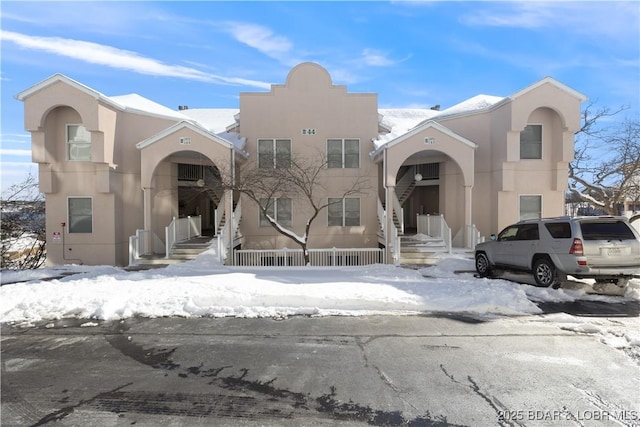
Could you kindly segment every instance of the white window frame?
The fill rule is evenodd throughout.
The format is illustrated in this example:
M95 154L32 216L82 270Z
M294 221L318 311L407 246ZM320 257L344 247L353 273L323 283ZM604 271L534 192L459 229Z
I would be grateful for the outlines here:
M291 138L258 138L256 147L258 168L284 168L281 166L279 167L278 160L277 141L288 141L289 145L289 161L286 167L287 168L291 167L292 157L292 148L293 146ZM272 164L270 165L261 163L260 146L262 141L270 141L272 144L271 148L272 148L273 157L271 158Z
M362 210L361 199L356 197L351 198L347 197L345 198L328 198L329 205L327 209L327 223L329 227L343 227L360 226L362 222ZM357 224L347 224L346 208L347 200L358 200L358 209ZM340 204L341 208L341 225L331 224L330 209L335 204ZM342 201L333 203L332 204L331 200L338 200L339 199Z
M543 217L543 194L520 194L518 201L518 212L519 220L532 219L538 219ZM537 217L533 217L529 216L523 217L522 207L523 203L523 197L535 197L539 198L540 204L540 209Z
M86 129L82 124L68 123L65 127L65 135L66 157L67 161L91 161L92 159L91 153L92 145L91 136L91 132ZM84 143L80 142L76 142L72 143L69 136L71 127L75 127L82 128L89 134L89 141ZM72 158L72 146L81 145L83 144L88 146L89 152L88 158L84 158L80 159Z
M68 233L73 234L92 234L94 229L94 205L92 196L67 196L67 227ZM74 222L72 219L72 214L70 204L71 200L75 200L78 199L86 199L90 200L91 204L90 212L91 226L90 231L74 231ZM81 216L87 216L86 214Z
M519 148L520 154L519 156L520 160L542 160L544 157L544 125L541 123L527 123L524 129L520 132L519 139ZM529 126L540 126L540 157L530 158L522 158L522 141L521 137L524 130Z
M293 203L291 198L282 197L280 198L270 198L272 199L261 198L260 201L261 207L263 202L264 201L268 200L272 201L271 205L273 208L273 213L272 217L276 220L277 223L285 227L291 227L293 220ZM287 222L282 222L284 221L278 218L278 200L288 200L290 207L290 217ZM259 227L270 227L271 225L267 218L263 214L261 208L259 211Z
M360 138L329 138L326 140L327 160L327 168L332 169L337 169L341 168L345 169L356 169L360 168L361 161L360 160L361 153L360 146ZM331 166L329 162L329 143L332 141L341 141L341 166ZM357 164L355 167L347 166L346 157L346 152L345 145L346 141L356 141L358 150L357 160Z

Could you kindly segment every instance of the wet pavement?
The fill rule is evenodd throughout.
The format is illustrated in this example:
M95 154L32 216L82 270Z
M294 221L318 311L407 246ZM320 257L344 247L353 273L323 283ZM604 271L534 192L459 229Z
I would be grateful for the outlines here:
M2 426L158 426L450 426L635 425L640 398L628 392L640 388L638 363L619 350L602 344L600 336L571 330L564 319L561 327L543 316L484 319L462 314L442 314L426 316L296 317L286 319L184 318L133 319L110 322L63 319L26 328L2 325ZM611 418L610 422L571 422L585 415ZM608 328L622 328L619 320L602 317L597 320ZM546 415L559 422L547 423Z

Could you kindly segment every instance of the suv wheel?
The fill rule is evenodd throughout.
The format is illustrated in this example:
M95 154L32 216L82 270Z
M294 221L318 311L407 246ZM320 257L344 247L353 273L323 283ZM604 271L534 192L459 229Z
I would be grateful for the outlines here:
M547 258L539 258L534 262L533 267L533 276L535 281L538 286L545 287L556 287L558 284L558 278L557 271L555 266L551 260Z
M486 254L482 252L476 254L475 259L475 267L478 274L482 277L487 277L491 275L491 265L488 258Z

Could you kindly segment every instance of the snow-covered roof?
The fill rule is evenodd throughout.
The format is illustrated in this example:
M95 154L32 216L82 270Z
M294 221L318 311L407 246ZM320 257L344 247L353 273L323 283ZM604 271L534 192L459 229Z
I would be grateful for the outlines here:
M188 109L180 111L182 114L197 122L210 131L217 134L225 132L229 125L235 124L235 116L239 113L239 109L217 108L196 108L194 109Z
M131 94L107 97L122 106L127 110L134 112L139 112L166 117L172 117L181 120L189 120L189 118L180 112L171 109L134 93Z
M477 111L486 109L496 104L505 99L504 97L495 96L480 94L466 100L446 109L439 112L438 116L442 117L450 115L464 113Z

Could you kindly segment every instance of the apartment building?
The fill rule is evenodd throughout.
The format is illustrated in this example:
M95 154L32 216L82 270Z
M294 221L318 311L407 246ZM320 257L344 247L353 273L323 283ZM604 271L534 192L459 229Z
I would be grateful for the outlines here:
M316 63L302 63L291 69L282 84L273 84L270 91L239 93L239 108L211 109L168 108L137 95L108 96L58 73L15 96L24 103L25 127L32 135L32 160L39 165L40 190L45 194L48 262L54 264L72 263L126 265L129 259L131 235L143 236L147 253L164 254L167 241L165 229L174 218L198 215L203 232L218 236L226 223L225 248L264 250L297 247L293 242L270 225L254 201L224 183L252 168L286 168L298 159L323 162L314 196L329 203L314 221L306 237L310 248L382 248L387 263L398 259L398 236L424 233L423 217L441 217L450 229L452 245L471 247L476 235L488 235L519 219L563 215L568 165L573 158L574 134L580 126L580 109L585 96L548 76L506 97L479 95L445 109L380 109L376 93L350 93L344 85L335 85L328 71ZM289 192L264 200L270 216L295 233L302 235L312 212L304 196ZM357 192L348 192L357 181Z

